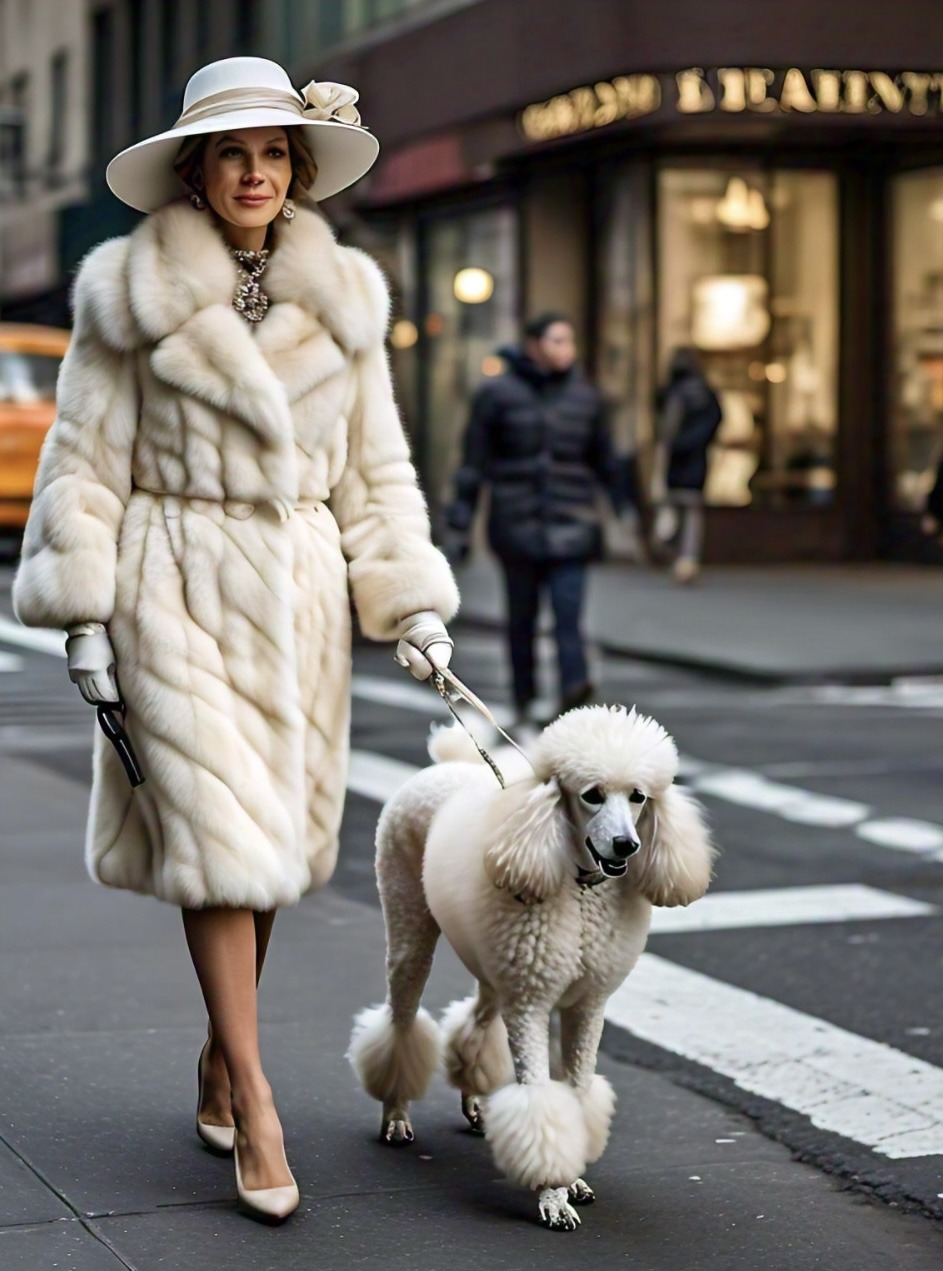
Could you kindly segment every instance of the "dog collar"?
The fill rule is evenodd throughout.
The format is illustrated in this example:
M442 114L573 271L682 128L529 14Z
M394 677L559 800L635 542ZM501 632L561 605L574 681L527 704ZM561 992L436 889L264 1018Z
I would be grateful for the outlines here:
M582 889L586 889L595 887L607 881L607 876L600 870L586 870L579 867L576 880L578 885Z

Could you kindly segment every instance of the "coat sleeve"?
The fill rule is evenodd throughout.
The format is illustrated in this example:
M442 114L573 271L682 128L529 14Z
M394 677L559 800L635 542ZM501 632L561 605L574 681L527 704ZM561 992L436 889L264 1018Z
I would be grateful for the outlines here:
M619 457L614 447L605 403L600 399L599 407L593 420L589 446L588 461L598 480L605 491L614 510L618 515L630 506L628 475L628 461Z
M355 390L349 416L348 458L343 474L331 493L331 507L338 522L354 600L363 633L375 640L394 640L403 617L425 610L434 611L447 622L459 608L458 591L446 558L431 542L429 518L396 407L385 349L381 342L355 355L353 369Z
M487 478L490 464L490 444L493 415L493 395L486 384L480 388L473 399L469 421L463 438L461 463L456 473L454 498L446 511L446 521L450 528L466 536L471 527L482 485Z
M114 610L118 535L131 487L131 455L137 426L139 395L134 354L109 345L102 338L91 293L101 282L96 276L98 248L83 265L75 285L75 329L57 383L57 416L43 444L23 545L22 558L14 583L13 600L16 615L24 625L65 628L88 620L108 624Z

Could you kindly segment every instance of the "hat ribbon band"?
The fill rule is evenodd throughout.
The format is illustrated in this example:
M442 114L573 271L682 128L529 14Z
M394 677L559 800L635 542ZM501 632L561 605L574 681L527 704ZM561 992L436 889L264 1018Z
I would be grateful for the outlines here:
M324 83L317 85L313 81L306 88L304 102L294 93L271 88L227 89L207 96L194 103L183 112L172 127L178 129L226 113L259 109L277 109L289 112L303 120L332 121L360 125L360 118L352 103L357 100L357 93L346 86Z
M227 89L207 96L194 103L183 112L173 126L176 129L223 113L264 108L279 108L300 116L304 113L301 101L293 94L275 89Z

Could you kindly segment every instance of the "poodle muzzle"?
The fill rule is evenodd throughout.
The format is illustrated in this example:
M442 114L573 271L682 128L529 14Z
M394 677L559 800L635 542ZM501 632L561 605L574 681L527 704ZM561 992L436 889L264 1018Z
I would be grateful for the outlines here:
M594 868L600 871L608 878L622 877L626 874L629 860L640 851L642 844L636 826L636 811L624 795L611 794L602 808L586 823L584 845L593 863Z

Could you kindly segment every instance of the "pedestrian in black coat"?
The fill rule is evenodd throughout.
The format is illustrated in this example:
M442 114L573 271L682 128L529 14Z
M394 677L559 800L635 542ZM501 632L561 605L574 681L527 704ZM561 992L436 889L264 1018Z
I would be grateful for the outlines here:
M486 380L475 394L463 445L463 459L455 479L455 496L445 516L459 555L465 551L482 485L490 487L489 541L503 567L506 582L509 647L518 720L526 720L537 693L534 639L542 592L548 591L555 615L561 710L588 701L592 691L580 627L587 563L601 555L602 537L595 497L602 487L618 513L627 508L626 465L614 454L601 395L577 367L574 327L565 316L549 312L526 325L524 349L500 349L508 365L504 374Z
M939 539L943 544L943 456L941 456L937 468L934 484L927 497L921 523L921 529L926 535Z
M703 491L706 480L708 449L721 423L722 415L718 399L704 376L696 349L684 347L675 350L671 358L667 382L659 392L657 401L656 442L652 497L656 510L654 533L660 544L675 543L674 577L680 582L694 581L699 569L703 538Z

